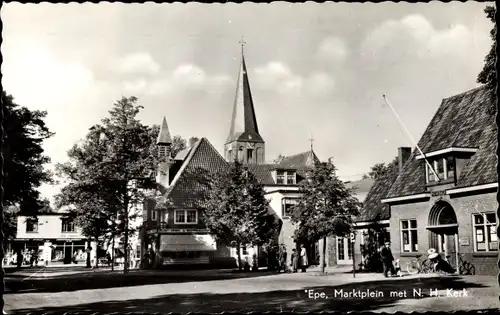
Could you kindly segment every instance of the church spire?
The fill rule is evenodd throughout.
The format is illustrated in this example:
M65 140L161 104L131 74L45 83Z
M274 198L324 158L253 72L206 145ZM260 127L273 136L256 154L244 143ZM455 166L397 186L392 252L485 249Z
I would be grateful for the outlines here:
M163 121L158 136L156 144L158 145L171 144L172 144L172 141L167 123L166 117L163 117Z
M252 97L250 87L245 60L243 48L245 43L243 39L240 41L242 52L241 50L242 56L237 83L236 94L233 109L229 134L226 143L238 141L264 142L259 133Z

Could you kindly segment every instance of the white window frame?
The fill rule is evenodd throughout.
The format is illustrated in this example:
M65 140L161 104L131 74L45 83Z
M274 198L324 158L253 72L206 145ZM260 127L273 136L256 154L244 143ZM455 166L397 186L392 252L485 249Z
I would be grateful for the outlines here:
M418 252L418 221L415 219L401 219L400 222L400 242L401 246L400 251L403 253L414 253ZM408 231L408 239L410 247L410 251L405 251L404 246L404 242L403 233L404 231ZM413 243L412 235L411 231L413 231L413 230L417 231L417 243ZM404 221L408 222L408 228L404 229L403 228L403 222L406 222ZM411 221L416 221L416 227L414 228L411 227ZM412 250L413 247L415 247L415 251ZM416 246L411 246L414 245Z
M153 221L157 221L158 216L157 215L158 210L153 209L151 212L151 220Z
M295 172L290 171L286 172L286 184L291 185L296 184L296 172ZM291 182L288 181L288 176L293 176L293 178Z
M286 201L288 200L292 200L296 202L297 203L299 202L298 198L288 197L284 197L283 199L282 197L281 208L281 214L282 218L288 218L292 217L289 215L285 215L285 209Z
M488 241L490 237L490 231L489 227L493 226L493 227L497 228L497 221L494 222L487 222L486 217L487 214L494 214L496 221L498 218L495 212L482 212L480 213L473 213L472 216L473 238L474 248L474 252L498 252L498 250L489 250L489 244L493 241ZM485 245L485 250L478 250L477 234L476 229L478 227L483 227L483 238ZM482 224L475 224L475 216L479 216L477 215L482 215L484 220ZM498 242L498 236L496 242ZM497 243L497 249L498 245Z
M194 209L175 209L174 212L174 223L177 224L190 225L194 224L198 224L198 210ZM195 222L187 222L187 212L189 211L195 211L196 217ZM177 213L180 212L184 212L184 221L177 221Z
M27 218L26 221L26 233L38 233L39 231L39 227L38 229L39 223L39 219L31 218ZM28 231L28 222L31 221L33 222L34 230L35 231Z
M443 169L444 173L443 174L443 178L440 178L440 180L445 180L452 177L448 177L448 167L447 160L448 156L445 156L440 158L431 160L430 159L429 164L431 164L434 169L435 173L439 176L438 167L438 160L441 159L443 163ZM429 166L427 162L424 161L425 165L425 169L426 183L433 183L438 181L435 179L432 181L429 180L429 176L432 174L435 178L437 176L432 171Z
M76 232L76 228L74 223L73 220L69 219L62 219L61 222L61 232L64 233L72 233ZM71 226L72 228L72 230L66 230L64 229L65 225L67 227Z
M280 185L285 185L286 183L286 177L287 173L288 172L284 171L277 170L276 173L276 183ZM279 182L280 176L284 176L281 178L283 178L283 182L281 183ZM283 175L279 174L282 173Z

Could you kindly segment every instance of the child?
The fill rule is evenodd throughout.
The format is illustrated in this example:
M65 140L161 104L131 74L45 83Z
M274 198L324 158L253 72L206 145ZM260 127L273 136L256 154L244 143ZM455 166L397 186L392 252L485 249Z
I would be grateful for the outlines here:
M396 273L396 276L400 277L402 276L401 271L400 264L400 260L398 259L396 259L394 265Z

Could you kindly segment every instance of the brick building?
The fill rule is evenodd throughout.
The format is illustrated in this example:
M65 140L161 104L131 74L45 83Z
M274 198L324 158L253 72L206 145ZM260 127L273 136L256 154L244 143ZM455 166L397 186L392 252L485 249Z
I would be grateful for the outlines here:
M290 223L288 211L298 197L299 182L305 179L307 171L318 159L315 153L311 150L283 158L279 163L265 163L265 142L259 131L244 56L242 56L228 136L224 148L224 156L219 153L205 137L191 144L188 148L180 152L173 158L170 153L172 141L167 122L164 117L157 142L159 153L167 160L159 166L157 181L165 190L164 195L173 202L172 207L165 209L157 208L153 202L148 202L143 213L144 223L141 232L142 254L149 252L155 259L155 267L174 265L234 266L237 255L236 249L219 246L216 241L203 224L203 210L199 205L207 190L207 180L209 176L227 169L236 157L243 162L248 171L253 172L264 186L266 197L270 202L269 212L275 215L281 224L279 243L287 246L289 253L295 245L291 237L294 229ZM251 262L254 253L262 266L265 262L265 255L260 248L241 248L242 260ZM310 257L316 257L314 244L310 246Z
M498 185L496 146L497 142L497 133L494 116L487 113L488 103L494 101L483 86L470 91L444 99L420 140L418 144L424 155L417 150L413 151L396 178L382 202L390 207L390 237L394 256L401 259L402 265L419 254L426 254L428 249L433 248L448 257L451 264L455 267L462 257L474 265L476 274L497 274L498 244L496 228L498 204L496 200ZM388 212L384 209L384 220Z

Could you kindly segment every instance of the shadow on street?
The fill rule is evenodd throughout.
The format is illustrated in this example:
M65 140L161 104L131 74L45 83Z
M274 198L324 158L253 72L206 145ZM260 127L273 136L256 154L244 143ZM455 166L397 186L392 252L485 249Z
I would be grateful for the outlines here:
M487 287L481 284L470 283L458 277L449 277L447 278L431 278L399 280L375 281L332 286L313 287L309 288L317 292L325 292L329 299L310 299L305 290L285 291L276 291L257 293L213 294L188 294L166 295L149 299L118 301L110 301L79 305L38 309L36 313L61 311L70 312L116 312L120 313L131 312L173 312L177 313L198 312L247 311L311 311L328 310L341 312L354 311L373 311L386 307L394 306L397 301L404 299L431 299L429 290L462 289ZM362 299L358 298L350 298L334 297L334 292L341 290L348 292L354 290L369 291L383 291L384 297ZM390 297L390 291L407 291L407 297ZM422 297L412 295L413 289L422 289ZM17 310L15 314L33 312L33 310Z
M5 282L6 294L39 293L45 292L48 293L77 291L77 290L100 289L149 285L160 284L205 281L224 280L244 278L259 277L273 275L276 273L269 271L247 272L236 272L216 270L198 271L180 271L176 272L168 271L156 271L152 272L131 270L127 275L123 275L123 271L99 271L95 272L91 271L62 275L58 275L54 277L50 277L50 273L56 272L47 268L46 271L47 278L41 277L11 274L6 277ZM41 273L45 272L40 268Z

